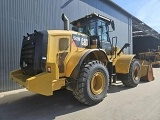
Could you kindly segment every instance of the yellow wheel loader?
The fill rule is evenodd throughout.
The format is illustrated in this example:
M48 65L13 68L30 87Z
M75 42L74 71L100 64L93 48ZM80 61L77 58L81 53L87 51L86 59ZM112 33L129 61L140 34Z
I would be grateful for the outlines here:
M69 20L63 13L62 18L64 22L64 30L55 30L37 31L35 30L33 34L27 34L27 36L24 36L22 44L20 62L20 69L11 72L10 75L11 79L15 81L19 84L31 91L44 95L48 96L52 95L54 91L64 88L72 91L76 99L81 102L88 105L93 105L98 103L102 101L106 96L109 84L116 81L117 79L121 80L124 85L129 87L133 87L137 86L139 82L141 77L147 77L144 79L148 79L148 69L150 65L147 61L140 62L135 59L135 55L124 55L123 49L129 47L129 45L127 42L121 49L117 47L117 36L110 39L109 34L109 28L115 29L114 21L101 15L93 13L70 23L73 25L72 30L69 30Z
M153 64L151 65L156 68L159 68L160 66L160 47L159 45L157 50L155 49L151 49L150 51L150 48L148 52L145 52L139 53L139 59L141 60L145 60Z

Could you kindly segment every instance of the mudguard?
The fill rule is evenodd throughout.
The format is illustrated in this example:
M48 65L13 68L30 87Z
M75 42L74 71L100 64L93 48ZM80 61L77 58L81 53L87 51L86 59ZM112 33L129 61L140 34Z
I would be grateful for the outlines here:
M86 50L79 52L75 55L72 56L67 64L66 69L65 77L66 76L67 77L76 78L79 72L80 68L80 67L82 64L84 60L89 54L93 53L95 55L96 59L101 61L105 63L106 62L108 61L108 58L106 54L103 50L97 49L86 49Z
M129 70L132 59L136 56L134 55L121 55L117 60L115 64L116 73L126 74L129 73Z

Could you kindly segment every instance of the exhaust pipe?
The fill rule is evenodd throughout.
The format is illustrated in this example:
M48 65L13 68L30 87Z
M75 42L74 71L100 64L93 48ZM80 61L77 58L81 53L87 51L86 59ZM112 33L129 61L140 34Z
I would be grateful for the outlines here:
M64 23L64 30L69 30L69 19L65 16L64 12L62 15L62 19Z

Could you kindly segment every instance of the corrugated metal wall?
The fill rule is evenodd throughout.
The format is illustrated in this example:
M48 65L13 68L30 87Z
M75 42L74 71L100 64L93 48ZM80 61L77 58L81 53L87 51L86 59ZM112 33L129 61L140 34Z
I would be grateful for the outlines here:
M113 19L116 25L116 31L110 34L118 37L118 44L121 48L125 42L128 42L130 29L130 25L128 24L130 19L127 15L120 11L107 4L107 0L52 0L0 0L0 92L20 88L19 85L13 82L9 78L9 71L19 68L20 49L23 36L27 33L32 33L34 29L38 30L53 29L63 29L63 23L61 20L61 13L65 13L71 21L78 18L90 13L96 12Z

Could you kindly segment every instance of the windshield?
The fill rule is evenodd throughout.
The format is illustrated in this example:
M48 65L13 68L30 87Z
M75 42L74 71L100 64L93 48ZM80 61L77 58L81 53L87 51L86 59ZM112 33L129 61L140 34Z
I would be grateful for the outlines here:
M90 36L92 36L96 35L96 21L90 21L83 23L79 26L77 26L78 28L78 32L80 32L86 34Z
M87 21L85 22L80 24L79 21L77 26L78 28L78 30L77 31L85 34L92 37L93 36L97 36L99 42L98 43L100 48L110 50L111 48L111 47L108 35L107 36L108 32L108 24L105 24L107 23L102 20L96 19L93 20L93 19L89 21Z

